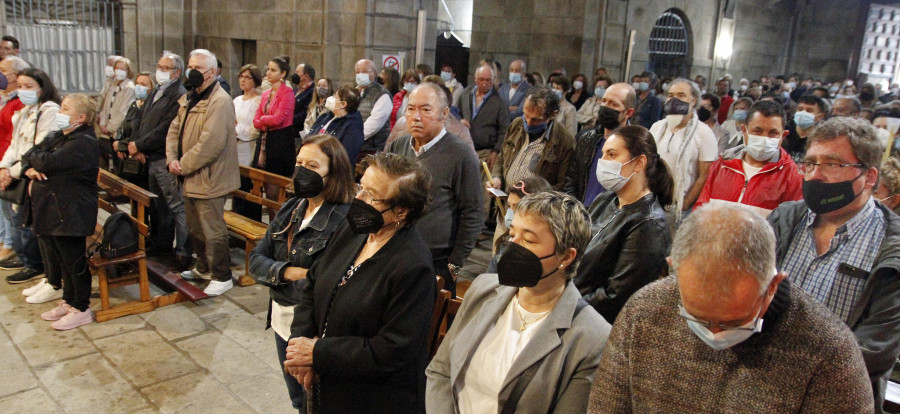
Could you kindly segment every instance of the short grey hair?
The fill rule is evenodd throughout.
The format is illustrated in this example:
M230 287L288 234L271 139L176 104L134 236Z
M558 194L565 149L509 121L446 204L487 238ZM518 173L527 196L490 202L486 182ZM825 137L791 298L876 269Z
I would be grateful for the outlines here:
M675 85L681 83L685 83L690 87L692 96L695 102L695 109L700 103L700 90L697 84L693 81L683 78L676 78L670 82L666 92L667 96L670 89Z
M698 272L702 273L709 282L710 294L730 294L732 283L741 272L748 272L756 278L760 286L760 292L764 291L774 278L776 265L774 232L766 220L758 213L745 206L732 203L711 203L697 209L680 225L674 238L671 253L673 271L677 275L679 267L685 260L692 258Z
M16 56L8 56L3 60L7 60L12 62L12 69L17 73L22 71L31 67L29 63L28 63L23 59Z
M164 51L161 58L167 58L172 60L175 69L178 70L179 74L184 74L184 60L178 55L168 51Z
M555 254L563 254L570 248L574 248L576 252L576 257L567 269L566 278L571 279L576 275L578 267L591 236L591 220L583 204L570 195L555 191L548 191L525 196L516 206L514 211L518 215L526 215L542 219L547 223L555 239L556 247Z
M833 117L816 126L807 141L807 149L815 142L826 142L841 137L848 137L852 152L866 168L873 167L880 171L882 158L884 153L884 145L878 137L875 129L868 121L851 117Z
M481 65L476 69L476 77L478 71L483 69L484 68L490 70L491 76L492 78L495 77L495 69L493 65L494 64L485 63Z
M197 55L205 57L206 62L206 66L204 67L204 71L214 68L218 67L218 61L216 57L213 53L208 50L204 49L196 49L191 51L189 55L189 59Z
M449 108L449 102L447 96L441 86L435 83L431 82L423 82L415 87L411 93L417 90L422 89L428 89L432 90L435 94L437 98L438 102L438 109L442 112L444 109Z

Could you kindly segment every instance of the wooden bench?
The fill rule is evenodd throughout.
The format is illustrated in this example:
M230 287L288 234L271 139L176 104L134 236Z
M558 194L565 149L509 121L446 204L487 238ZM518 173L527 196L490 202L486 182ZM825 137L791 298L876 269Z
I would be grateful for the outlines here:
M261 206L270 209L273 213L278 211L288 197L288 189L292 189L292 179L258 169L240 165L240 173L242 177L252 179L252 188L249 193L239 189L232 192L232 196ZM245 240L245 275L250 277L249 263L250 259L250 252L255 248L256 244L264 238L268 226L264 223L248 218L232 211L225 211L224 216L227 227L229 231ZM273 200L262 196L266 188L278 188Z
M106 259L97 254L91 258L90 265L97 272L101 301L101 309L95 313L96 321L101 322L128 315L147 312L159 307L186 300L194 300L208 297L201 290L185 282L185 286L180 286L159 277L159 273L165 274L169 271L163 266L147 260L145 250L145 239L148 234L148 227L144 220L145 213L155 195L101 168L98 174L97 182L102 192L98 198L98 207L106 212L113 213L120 211L113 201L126 201L131 203L132 207L130 216L139 233L139 251L122 257ZM140 299L113 306L109 302L109 289L136 283L139 285ZM107 267L133 262L137 268L137 273L129 273L112 277L107 274ZM162 295L151 298L149 286L150 278L159 286L168 288L175 291L166 295Z

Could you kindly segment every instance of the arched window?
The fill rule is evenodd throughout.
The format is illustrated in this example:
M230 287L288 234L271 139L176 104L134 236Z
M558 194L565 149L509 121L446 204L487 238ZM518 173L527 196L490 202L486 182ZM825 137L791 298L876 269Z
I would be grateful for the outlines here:
M648 69L655 72L659 77L675 76L688 77L691 64L690 52L691 44L691 38L690 27L684 14L679 9L669 9L659 16L650 34L649 43L649 60Z

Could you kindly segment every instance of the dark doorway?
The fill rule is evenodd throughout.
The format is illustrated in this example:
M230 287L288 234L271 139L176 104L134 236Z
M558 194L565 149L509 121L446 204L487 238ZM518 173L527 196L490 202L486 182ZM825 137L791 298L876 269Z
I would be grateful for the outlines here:
M436 74L440 73L442 64L450 64L453 68L456 74L455 79L464 86L467 84L470 52L468 48L463 46L463 44L457 36L451 32L446 32L446 37L444 33L438 35L436 44L435 61L434 69Z

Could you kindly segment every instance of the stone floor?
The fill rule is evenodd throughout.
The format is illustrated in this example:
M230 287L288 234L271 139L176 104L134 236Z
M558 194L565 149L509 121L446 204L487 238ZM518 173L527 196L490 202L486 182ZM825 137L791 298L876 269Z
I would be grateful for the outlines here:
M35 305L26 303L20 291L32 284L14 285L0 283L0 412L5 413L230 413L293 413L280 372L272 331L264 331L268 296L266 288L258 285L232 289L221 297L172 305L147 313L86 325L70 331L57 332L38 315L53 307L53 303ZM485 268L490 257L489 241L484 241L473 253L461 275L470 280ZM112 304L138 297L136 285L112 290ZM243 254L241 249L231 249L235 275L243 273ZM91 308L100 309L95 277ZM0 271L3 278L12 272Z

